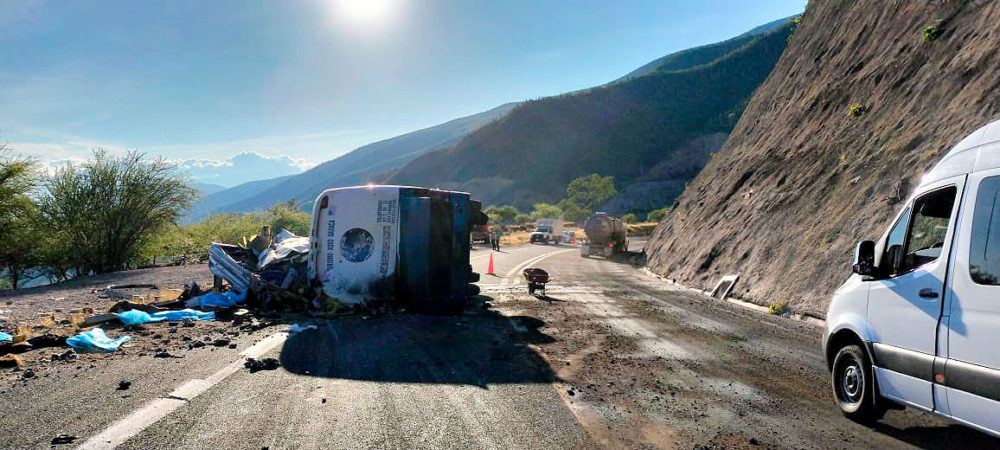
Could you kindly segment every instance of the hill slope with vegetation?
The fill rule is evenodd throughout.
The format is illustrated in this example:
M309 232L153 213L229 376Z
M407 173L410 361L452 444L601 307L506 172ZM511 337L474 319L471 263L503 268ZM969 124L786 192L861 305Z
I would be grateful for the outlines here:
M796 311L823 317L832 291L849 275L852 246L861 238L877 238L925 171L958 140L1000 114L1000 3L960 1L922 2L862 2L832 1L811 2L788 46L768 80L760 87L724 146L685 191L666 220L660 224L647 248L651 270L694 286L709 287L723 274L742 273L736 294L762 304L787 303Z
M649 173L651 169L687 144L707 135L729 132L753 92L767 76L783 51L791 26L787 24L770 33L753 35L713 46L699 47L681 58L685 63L664 62L663 69L583 91L526 102L502 118L472 133L452 148L428 153L418 158L387 178L390 183L424 185L471 191L486 204L511 204L525 210L537 202L554 202L559 200L571 180L590 173L613 176L618 186L625 187ZM649 189L642 192L662 205L671 203L685 181L694 176L718 147L693 145L688 160L694 161L694 169L677 174L669 170L660 171L666 177L681 177L680 183L668 183L670 190Z

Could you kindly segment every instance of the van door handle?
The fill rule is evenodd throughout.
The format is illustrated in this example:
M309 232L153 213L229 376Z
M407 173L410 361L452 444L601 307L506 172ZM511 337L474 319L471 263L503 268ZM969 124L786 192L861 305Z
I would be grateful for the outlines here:
M918 294L920 297L927 298L938 298L939 294L937 292L930 288L925 288L920 290Z

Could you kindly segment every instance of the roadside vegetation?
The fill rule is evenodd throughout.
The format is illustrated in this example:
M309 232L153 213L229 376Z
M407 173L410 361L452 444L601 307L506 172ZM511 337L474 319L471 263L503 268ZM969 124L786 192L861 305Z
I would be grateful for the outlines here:
M4 146L0 145L0 277L0 289L20 288L26 280L45 276L50 282L62 281L80 274L98 274L205 256L212 242L237 243L260 232L262 225L270 225L275 232L283 228L300 235L308 235L310 215L293 201L273 205L265 210L243 214L224 214L206 217L202 222L184 226L176 225L183 213L196 199L197 193L171 162L134 152L116 156L99 149L87 162L69 164L47 173L36 160L16 156Z
M572 180L566 188L567 196L556 204L541 202L534 204L530 213L524 214L513 206L508 205L487 207L484 211L490 218L490 224L519 225L545 218L558 218L581 225L591 215L595 213L602 204L618 193L613 177L596 174L592 174ZM651 211L645 214L646 222L658 222L664 218L669 211L669 206ZM639 223L642 211L631 211L621 216L624 222L632 224Z

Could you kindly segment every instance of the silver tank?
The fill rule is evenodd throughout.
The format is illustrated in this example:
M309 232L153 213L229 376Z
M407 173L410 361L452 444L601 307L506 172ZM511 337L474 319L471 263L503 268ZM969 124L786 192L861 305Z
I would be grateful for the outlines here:
M584 231L590 241L596 243L606 243L626 238L626 226L620 219L603 213L596 213L587 219L584 225Z

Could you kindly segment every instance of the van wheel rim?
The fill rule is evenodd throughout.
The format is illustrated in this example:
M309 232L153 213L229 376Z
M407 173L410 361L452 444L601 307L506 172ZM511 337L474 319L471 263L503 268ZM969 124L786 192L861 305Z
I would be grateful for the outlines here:
M846 400L851 403L856 403L860 401L863 390L864 380L862 370L857 361L851 361L843 370L841 378L841 385L843 394Z

